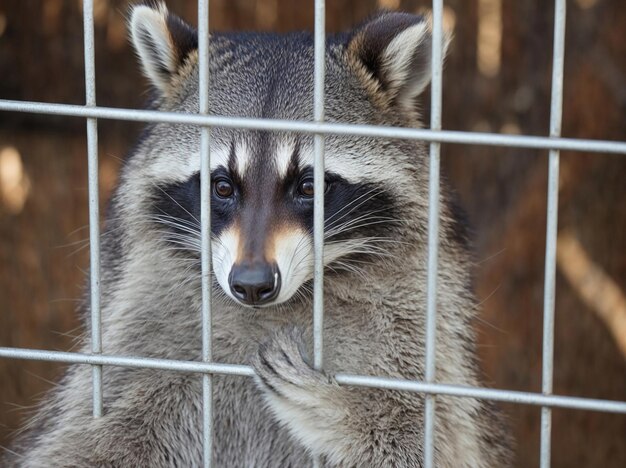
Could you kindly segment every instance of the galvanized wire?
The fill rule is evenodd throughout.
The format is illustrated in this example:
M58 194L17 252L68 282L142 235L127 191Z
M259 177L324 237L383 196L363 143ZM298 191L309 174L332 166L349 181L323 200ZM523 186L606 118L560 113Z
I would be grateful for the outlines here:
M314 270L314 321L313 332L314 338L314 365L316 369L321 369L323 362L323 284L324 220L324 197L325 179L324 156L324 143L325 139L323 134L314 134L314 253L315 257ZM324 119L325 30L324 26L325 8L325 0L315 0L315 61L314 66L315 70L314 85L314 121L322 123Z
M323 284L324 278L324 199L325 177L324 150L325 136L321 134L314 134L314 257L314 282L313 315L314 368L321 371L323 364L323 346L324 298ZM315 0L314 46L314 122L321 124L324 120L325 54L325 0ZM313 461L314 467L318 467L322 464L317 456Z
M98 137L97 130L97 119L92 117L87 119L88 186L89 222L90 256L90 315L91 337L91 352L95 354L102 352L101 315L100 299L101 295L100 286L100 248L99 203ZM86 102L86 107L96 107L94 25L93 0L83 0L84 51ZM93 401L93 417L99 417L103 415L102 374L102 366L94 365L92 369Z
M374 376L338 373L333 376L340 385L405 391L429 394L445 395L454 397L483 399L518 404L565 408L580 410L626 414L626 401L621 401L554 395L545 395L537 393L466 386L442 383L430 384L422 381ZM0 347L0 358L21 359L74 364L115 366L131 368L140 368L191 373L205 373L251 377L255 375L251 367L244 365L225 364L221 363L148 358L133 356L103 355L18 348Z
M322 123L276 119L219 116L160 111L99 107L92 108L78 105L56 104L26 101L0 100L0 111L17 112L130 121L182 124L227 128L293 132L309 134L342 135L414 140L443 143L494 146L535 149L542 150L557 149L563 151L573 151L615 154L626 154L626 142L603 140L546 137L540 136L497 134L492 133L421 129L356 124Z
M436 331L437 309L437 288L439 229L440 164L440 142L431 142L430 146L429 169L429 199L428 222L428 260L427 283L425 362L425 380L428 384L435 382L436 366ZM437 132L441 130L442 100L443 20L443 0L433 0L431 68L432 73L431 92L431 130ZM432 468L435 464L435 396L426 394L425 398L424 415L424 468Z
M202 333L202 360L207 363L212 361L212 320L211 295L212 291L211 258L211 187L210 164L210 127L204 126L200 127L201 190L201 273L202 307L201 311ZM198 0L198 63L199 85L199 115L207 115L209 111L209 4L208 0ZM212 467L213 439L213 376L206 372L202 377L203 445L203 467L208 468Z
M547 396L553 393L553 366L555 303L556 260L558 213L559 169L559 151L552 148L549 152L549 161L545 268L544 278L543 331L542 382L542 393ZM554 40L550 122L550 137L559 137L561 133L565 40L566 0L555 0ZM551 456L551 409L543 406L541 411L540 468L549 468Z

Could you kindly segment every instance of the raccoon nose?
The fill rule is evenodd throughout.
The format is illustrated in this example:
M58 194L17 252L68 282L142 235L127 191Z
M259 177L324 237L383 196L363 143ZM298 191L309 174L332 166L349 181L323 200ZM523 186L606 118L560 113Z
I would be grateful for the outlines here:
M279 271L276 264L264 263L246 263L234 264L229 276L229 284L232 294L241 302L247 305L261 305L269 303L276 298L280 290L281 281Z

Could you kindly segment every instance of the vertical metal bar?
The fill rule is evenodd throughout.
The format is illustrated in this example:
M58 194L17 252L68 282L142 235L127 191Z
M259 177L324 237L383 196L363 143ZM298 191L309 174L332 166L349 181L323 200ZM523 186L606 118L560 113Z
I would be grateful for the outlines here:
M200 150L201 164L201 256L202 278L201 282L202 296L202 360L207 363L212 361L212 321L211 298L211 210L210 204L211 192L210 169L210 127L203 126L200 130L201 134ZM199 60L198 64L199 72L199 114L209 114L209 9L208 0L198 0L198 48ZM213 378L211 374L206 373L202 375L203 407L203 464L204 468L210 468L212 464L213 442Z
M429 175L429 207L428 230L428 263L427 286L426 340L425 351L426 355L425 378L426 382L431 383L435 381L436 361L436 325L437 303L438 248L439 226L440 142L432 142L430 146ZM431 64L432 72L431 97L431 130L441 130L443 34L442 28L443 20L443 0L433 0L432 29L432 60ZM424 468L433 468L435 459L434 436L435 408L435 395L426 395L424 413Z
M546 242L544 285L544 301L543 310L544 316L543 333L542 380L542 393L546 395L552 394L553 388L553 362L555 298L556 255L558 217L559 161L560 155L558 150L549 150L549 159ZM555 0L554 44L553 57L550 126L550 137L559 137L561 133L563 82L565 37L566 0ZM541 420L540 468L546 468L550 467L551 449L551 408L542 406Z
M314 270L314 299L313 322L314 354L314 365L315 369L321 369L323 364L323 325L324 313L323 296L324 210L324 194L325 180L324 151L325 135L315 133L314 138ZM324 118L325 49L325 0L315 0L314 49L314 122L323 122ZM320 459L314 459L314 466L320 466Z
M90 241L90 298L91 326L91 353L96 354L102 353L100 297L100 247L99 202L98 159L98 147L97 120L93 118L87 118L88 179L89 219ZM95 76L95 61L93 0L83 0L84 53L85 71L86 106L96 107ZM102 365L92 365L93 402L93 417L99 417L103 415L102 382Z
M314 272L314 366L319 369L323 362L323 249L324 225L324 144L325 136L317 133L314 137L314 250L315 257ZM315 60L314 65L315 69L314 84L314 122L323 122L324 118L325 35L325 26L324 22L325 10L325 0L315 0Z

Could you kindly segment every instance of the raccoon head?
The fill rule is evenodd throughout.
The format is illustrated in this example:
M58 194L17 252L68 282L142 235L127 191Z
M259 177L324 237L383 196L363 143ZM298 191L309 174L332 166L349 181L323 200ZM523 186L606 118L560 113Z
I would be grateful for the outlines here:
M227 296L246 306L270 306L308 295L313 274L313 136L286 132L248 131L215 127L211 131L211 217L213 275ZM427 163L420 143L351 136L326 136L325 145L324 262L329 275L376 274L376 263L402 257L403 249L416 249L426 225ZM418 122L417 99L430 81L431 27L427 18L401 13L381 13L351 32L327 38L325 101L326 120L332 122L413 126ZM244 34L213 34L210 39L210 113L215 115L304 120L313 119L313 36L307 32L279 35L248 33ZM151 226L163 261L182 256L190 276L198 273L187 268L190 262L199 267L200 245L200 131L196 127L167 124L150 125L128 164L123 179L133 212ZM195 30L160 6L135 6L130 19L131 38L145 73L153 87L155 109L197 113L198 105L197 38Z

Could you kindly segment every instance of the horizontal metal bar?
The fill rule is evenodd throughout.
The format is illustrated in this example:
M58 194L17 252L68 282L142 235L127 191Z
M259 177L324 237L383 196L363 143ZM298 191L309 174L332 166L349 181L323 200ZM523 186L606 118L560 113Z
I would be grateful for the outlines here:
M101 355L18 348L0 347L0 358L8 358L79 364L102 365L137 368L143 368L184 372L250 376L255 376L254 372L250 366L188 361L172 360L151 358L119 356L99 354Z
M554 395L543 395L537 393L476 387L437 383L432 383L390 378L336 374L335 379L339 384L387 389L460 397L466 397L517 404L554 407L626 414L626 402Z
M284 131L319 134L350 135L398 139L419 140L430 142L527 148L536 149L593 152L619 154L626 154L626 142L602 140L593 140L521 135L511 135L443 130L439 131L420 129L333 123L324 123L271 119L262 119L178 113L171 112L103 107L88 107L77 105L43 103L26 101L0 100L0 111L18 112L131 121L168 123L257 130Z
M333 376L340 385L347 385L414 392L491 400L517 404L566 408L572 409L626 414L626 401L603 400L569 396L545 395L529 392L472 387L448 384L432 383L393 378L340 374ZM134 368L143 368L183 372L233 375L250 377L256 375L251 367L242 365L198 362L149 358L102 355L4 347L0 347L0 358L7 358L94 365L103 365Z

